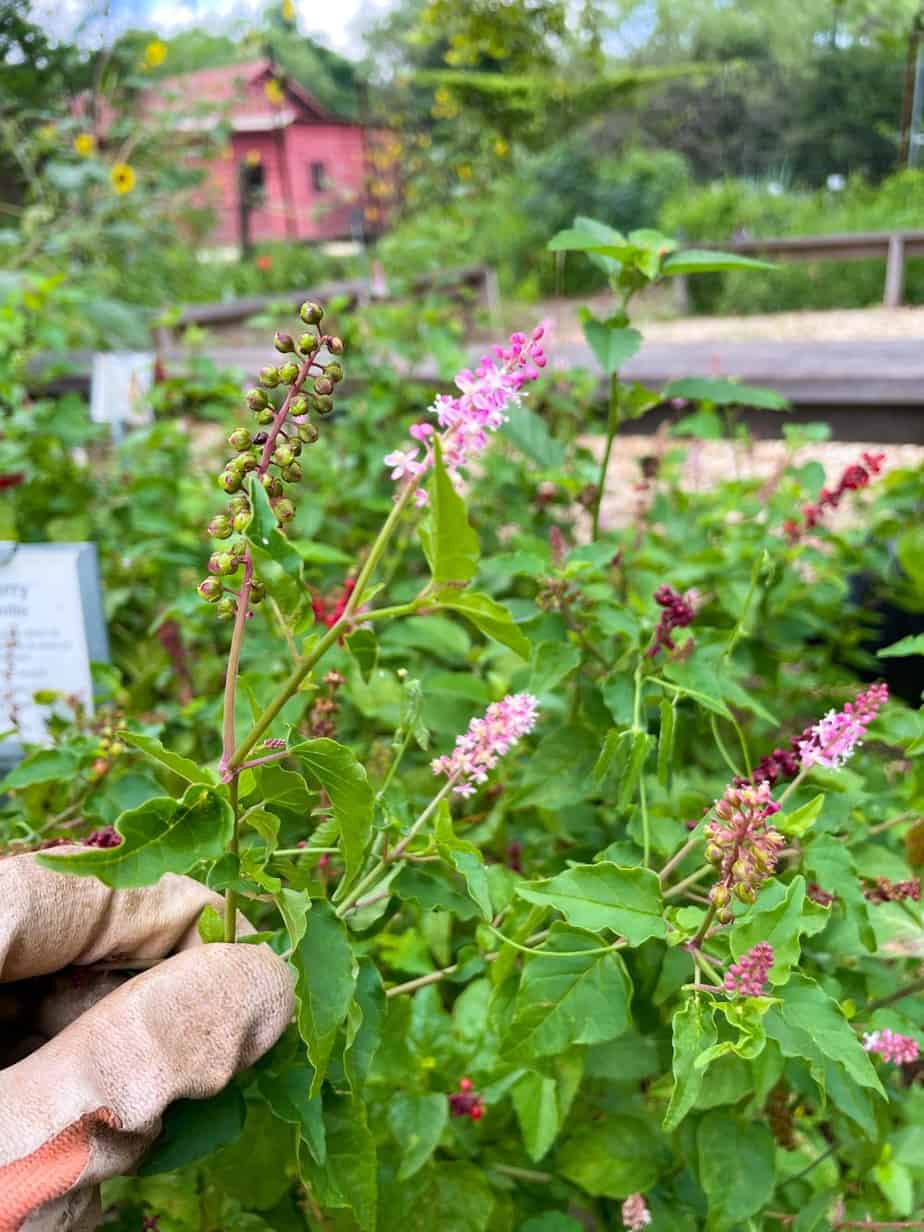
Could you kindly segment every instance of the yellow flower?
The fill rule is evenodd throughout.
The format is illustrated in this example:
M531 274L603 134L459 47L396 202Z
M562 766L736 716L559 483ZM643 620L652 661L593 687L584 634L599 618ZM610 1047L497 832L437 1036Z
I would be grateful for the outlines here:
M456 173L459 178L463 180L467 180L471 179L473 173L472 168L469 164L461 164L456 167Z
M282 17L287 22L294 22L295 18L295 9L294 0L283 0L282 7Z
M498 137L494 143L494 151L497 156L502 157L506 157L509 153L509 145L505 139Z
M120 195L124 195L132 191L135 186L136 180L135 172L130 165L123 163L118 163L113 165L110 172L110 179L115 190Z
M157 68L165 61L168 49L165 43L158 39L155 39L146 46L144 54L143 63L144 68L149 69Z
M285 96L283 89L279 81L274 78L272 78L265 83L264 91L266 96L272 105L277 106L283 104Z
M80 133L74 139L74 147L77 153L82 157L89 157L96 151L96 139L91 133Z

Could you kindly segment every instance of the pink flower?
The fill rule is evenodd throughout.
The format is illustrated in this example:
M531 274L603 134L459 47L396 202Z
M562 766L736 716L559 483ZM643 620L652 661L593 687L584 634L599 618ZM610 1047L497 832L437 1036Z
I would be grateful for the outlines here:
M917 1060L920 1052L919 1045L914 1038L896 1033L887 1028L864 1034L863 1046L866 1051L878 1054L884 1061L899 1064L907 1064Z
M695 609L690 598L692 592L682 595L669 585L663 583L654 593L655 602L663 609L651 644L646 653L646 657L655 657L663 646L672 651L675 647L671 635L674 629L689 626L695 617Z
M630 1232L639 1232L650 1224L652 1218L645 1199L641 1193L632 1193L623 1203L621 1209L621 1216L624 1227Z
M821 720L803 734L798 746L803 770L815 764L830 769L838 769L842 767L860 744L867 727L875 717L880 707L888 701L888 688L885 683L872 685L868 690L859 694L853 703L847 703L841 711L830 710Z
M771 799L769 783L763 782L755 786L729 786L720 800L714 806L715 818L706 824L703 831L707 841L705 857L719 872L719 880L712 888L708 897L717 909L719 923L729 923L732 917L729 905L733 893L744 904L754 903L759 888L772 873L785 840L779 832L767 824L768 820L780 807Z
M755 997L763 995L769 971L774 961L774 949L768 942L761 942L746 952L737 963L732 964L725 976L724 985L727 991L744 996Z
M427 491L421 488L416 488L414 495L415 506L419 508L424 507L428 504L429 498Z
M393 468L391 472L391 479L401 479L406 475L415 477L424 469L422 465L415 461L418 453L418 448L411 450L396 450L384 457L384 461L386 465Z
M466 733L457 737L453 752L435 759L430 763L434 774L445 774L452 780L460 780L452 787L455 793L464 796L473 795L476 786L484 783L499 759L515 744L535 726L538 704L536 698L526 692L507 696L500 701L491 704L483 717L472 720Z
M506 409L520 402L524 383L536 379L546 362L541 343L544 330L540 325L528 339L523 333L513 333L507 346L492 347L493 354L484 356L474 370L464 369L455 377L456 395L440 394L430 409L440 428L440 445L447 470L454 478L458 477L463 467L487 447L490 433L496 432L507 421ZM411 437L424 445L423 461L416 462L417 452L395 451L384 459L386 464L393 468L391 478L400 480L407 476L418 477L432 466L434 456L432 441L436 434L433 424L417 423L410 428Z

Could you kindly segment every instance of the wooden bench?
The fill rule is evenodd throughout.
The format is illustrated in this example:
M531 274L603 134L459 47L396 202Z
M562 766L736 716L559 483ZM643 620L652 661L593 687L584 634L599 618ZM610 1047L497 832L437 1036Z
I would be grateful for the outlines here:
M400 286L395 296L387 292L377 294L374 284L368 279L331 281L311 288L202 304L187 305L171 324L162 326L157 331L157 345L161 350L169 346L174 331L188 325L215 326L238 324L265 311L281 306L291 305L294 312L306 298L327 302L335 298L346 298L350 306L369 303L376 298L388 299L419 295L437 291L455 292L460 290L470 292L495 321L499 312L500 302L496 271L488 265L473 265L449 269L414 279L408 286Z
M777 258L783 261L810 261L884 259L886 263L883 305L890 308L899 307L903 301L906 257L924 256L924 230L898 230L894 231L774 238L744 238L715 243L689 245L693 247L713 248L748 255ZM686 279L680 278L677 282L678 308L685 313L690 309Z

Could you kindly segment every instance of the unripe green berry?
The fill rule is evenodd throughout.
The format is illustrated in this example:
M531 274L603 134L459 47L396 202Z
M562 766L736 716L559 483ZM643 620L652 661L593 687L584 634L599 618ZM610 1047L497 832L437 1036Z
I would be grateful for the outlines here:
M288 446L292 451L295 457L298 457L302 451L302 445L300 441L296 436L288 440Z
M310 404L307 396L303 394L299 394L294 398L290 404L290 413L296 417L308 414L310 410Z
M344 344L341 338L335 336L329 338L327 342L327 348L332 354L339 355L343 354L344 348Z
M334 404L333 399L329 396L320 396L316 395L313 399L313 407L316 412L323 416L331 413L334 408Z
M291 353L294 349L294 343L292 338L289 334L277 331L274 337L274 346L277 351L281 353Z
M233 515L243 512L250 512L249 498L245 494L241 493L232 498L228 506L229 512Z
M228 595L217 602L215 609L218 619L229 620L235 617L237 610L237 604L235 600Z
M722 907L728 904L730 900L730 893L728 888L723 885L719 884L712 887L710 894L711 901L718 907Z
M249 448L251 444L251 435L245 428L237 428L229 436L228 441L231 447L239 452L243 451Z
M235 533L244 533L249 525L252 517L249 508L234 515L232 522L232 526Z
M234 493L239 491L242 485L242 475L226 468L219 477L218 482L220 487L227 493Z
M201 582L197 589L201 598L210 603L217 602L221 597L223 593L223 586L220 580L216 577L208 577Z
M299 482L302 478L303 473L302 468L298 462L293 462L282 469L281 474L283 480L287 482Z
M246 392L246 400L249 407L252 411L256 411L261 410L267 407L269 401L267 395L263 389L253 388Z
M244 459L240 454L238 456L227 461L225 465L225 472L241 476L245 473Z
M250 592L250 600L255 605L261 603L265 597L266 591L264 584L258 581L254 581L251 585Z
M293 462L295 455L290 445L286 443L277 446L272 457L272 461L277 465L283 467L288 465Z
M211 537L222 540L229 538L232 532L232 527L231 522L228 516L224 514L218 514L213 517L208 525L208 532Z
M295 508L291 501L284 499L280 499L273 505L273 511L279 522L284 523L292 520L295 515Z
M734 918L733 912L728 908L722 908L716 912L716 920L721 924L726 925L732 922Z
M259 467L260 459L259 453L254 451L249 451L241 456L242 463L245 474L255 470Z
M315 334L305 333L300 336L297 343L297 348L299 352L305 355L311 354L319 348L319 343Z
M221 576L227 576L233 573L238 566L238 562L234 555L230 552L220 552L212 555L209 560L208 567L211 574Z
M268 425L273 423L275 418L275 411L270 407L261 410L256 413L256 420L259 425Z
M336 383L342 380L344 375L342 367L338 362L331 362L324 367L323 371L325 376L333 382Z
M259 377L261 385L268 388L272 388L278 385L281 379L279 369L273 366L266 366L260 370Z
M743 904L750 905L756 901L757 896L757 892L753 886L746 884L740 884L735 887L735 895Z
M323 396L330 395L333 391L334 386L332 381L326 377L322 376L315 381L313 387L316 394Z
M319 431L316 425L310 422L302 423L298 428L298 436L301 441L309 445L315 443L319 437Z
M114 758L125 752L125 745L119 741L115 741L110 745L109 752L109 757Z
M323 308L315 302L311 301L306 301L300 306L299 316L304 323L310 325L318 325L323 318L324 314Z
M298 377L300 370L299 365L294 361L290 360L279 368L279 376L282 382L289 384L295 382Z
M261 478L262 485L271 499L281 497L284 490L281 482L278 478L265 473Z

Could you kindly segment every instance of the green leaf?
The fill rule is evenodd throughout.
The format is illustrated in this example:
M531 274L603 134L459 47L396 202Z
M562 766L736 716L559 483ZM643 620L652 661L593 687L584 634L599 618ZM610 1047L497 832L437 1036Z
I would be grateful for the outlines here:
M633 356L637 353L642 344L642 334L634 328L625 328L607 321L600 321L588 313L583 318L583 333L592 352L606 375L614 375Z
M629 730L613 728L608 731L599 755L594 765L592 773L595 782L600 783L616 768L617 777L621 780L623 776L633 744L633 733Z
M776 1040L785 1056L797 1056L805 1060L819 1083L823 1088L825 1061L834 1061L854 1083L884 1095L881 1083L869 1058L839 1007L816 982L802 975L794 975L782 992L782 1006L770 1008L765 1018L766 1033Z
M63 749L44 749L30 755L10 772L0 783L0 793L24 788L46 782L70 781L78 771L80 764L80 757L74 752Z
M877 651L877 657L883 658L894 657L903 657L915 655L924 655L924 634L907 636L892 644Z
M389 1130L401 1149L401 1161L398 1173L398 1180L406 1181L416 1174L433 1155L448 1121L449 1111L447 1097L443 1094L406 1094L399 1092L392 1097L389 1103L388 1120Z
M561 641L545 641L536 646L533 655L528 690L538 696L550 692L581 664L581 650L572 643Z
M332 1096L325 1097L324 1117L327 1152L324 1168L320 1167L311 1159L302 1159L302 1174L320 1207L350 1209L361 1232L373 1232L376 1226L376 1209L378 1196L376 1150L375 1141L367 1125L365 1106L360 1099Z
M507 417L503 432L504 439L509 441L524 454L545 470L555 470L561 467L565 460L565 450L561 443L552 436L540 415L530 409L523 403L508 403L505 413Z
M318 901L307 915L305 932L290 960L296 971L297 1024L315 1072L310 1092L311 1097L319 1092L339 1028L345 1021L352 1001L357 979L357 968L345 929L327 902Z
M300 743L291 749L291 755L299 760L309 780L326 790L333 807L333 817L337 825L346 868L346 875L349 879L358 871L364 857L372 831L374 795L363 767L349 748L332 740L323 738Z
M653 1186L670 1161L664 1143L647 1119L605 1114L581 1127L561 1145L555 1157L555 1170L594 1197L606 1197L621 1200L636 1192L644 1192Z
M628 732L631 737L631 744L625 766L625 770L619 780L616 804L618 809L625 809L634 798L649 752L654 740L648 733L641 731Z
M737 254L711 250L701 250L691 249L673 253L666 258L662 265L662 272L667 276L752 269L770 271L778 270L778 266L772 263Z
M326 1159L326 1139L321 1096L310 1096L315 1071L311 1065L288 1064L278 1073L260 1072L258 1082L260 1093L278 1118L298 1127L301 1138L317 1163L323 1165Z
M775 816L773 826L784 835L802 838L814 824L821 812L824 804L825 797L824 793L820 793L811 800L791 813L780 813Z
M476 592L445 590L438 594L439 607L459 612L488 637L508 647L523 659L528 661L532 649L529 641L515 625L509 612L503 605L486 595Z
M659 783L663 786L668 787L672 771L672 762L676 724L676 695L673 701L664 700L660 701L660 729L658 743L657 766L657 775Z
M736 960L758 943L767 942L773 946L774 961L769 973L769 982L773 985L785 984L793 967L797 964L801 953L800 936L816 934L827 926L829 911L806 899L804 877L796 876L786 888L779 882L771 882L761 893L756 904L743 919L739 920L730 932L731 952Z
M248 480L248 489L253 515L246 533L257 572L283 593L280 596L288 607L295 607L304 592L302 580L302 557L289 540L280 530L266 491L254 475L249 475Z
M464 884L446 869L415 865L405 865L391 887L400 899L416 901L425 910L449 912L462 921L474 918L482 913L481 909L464 890Z
M558 1135L560 1124L556 1083L554 1079L538 1073L527 1073L512 1090L512 1101L528 1156L535 1162L541 1159L548 1151Z
M227 798L216 790L193 783L179 801L166 797L156 797L121 815L115 825L123 841L113 848L87 848L77 853L56 856L51 851L38 856L39 863L56 871L96 877L113 888L122 889L155 884L166 873L186 873L198 863L221 856L230 840L233 827L233 814Z
M579 1221L560 1211L549 1211L529 1219L519 1227L518 1232L585 1232L584 1225Z
M240 1089L232 1083L212 1098L202 1100L184 1099L172 1103L165 1111L161 1133L139 1167L137 1175L144 1177L177 1170L236 1140L244 1128L246 1108Z
M520 984L512 1009L509 1029L503 1043L504 1052L516 1060L562 1054L574 1046L605 1043L624 1033L629 1028L632 984L621 956L617 953L573 954L582 950L599 950L599 937L554 922L543 952L526 958Z
M484 919L491 920L493 912L487 873L481 851L473 844L460 839L455 835L448 801L444 798L440 803L434 828L439 854L458 872L465 882L469 895Z
M211 904L207 904L200 915L197 926L198 935L205 944L224 942L224 922L223 917Z
M860 941L870 953L877 949L876 936L870 920L869 905L863 893L852 853L844 844L828 835L818 835L807 847L803 862L808 873L822 889L837 896L837 902L842 906L847 918L856 929Z
M720 405L736 405L784 411L789 409L789 400L775 390L765 387L750 386L729 378L712 378L694 377L676 380L669 383L662 392L663 399L681 398Z
M794 1232L823 1232L824 1227L829 1227L826 1222L827 1213L837 1198L837 1194L833 1192L828 1192L817 1195L801 1208L792 1226Z
M560 910L570 924L596 932L608 930L622 934L633 947L650 938L666 936L666 927L662 917L663 905L659 880L653 871L640 868L623 868L607 861L590 865L575 864L553 878L517 884L516 893L528 902Z
M433 1162L417 1174L414 1185L409 1185L397 1179L382 1194L379 1211L378 1232L487 1232L498 1203L482 1168L471 1162Z
M711 1002L690 996L674 1014L672 1022L673 1040L673 1066L674 1086L663 1124L664 1130L670 1132L676 1128L695 1104L699 1096L705 1076L705 1068L696 1063L717 1041L717 1030L714 1019L714 1009Z
M307 893L302 892L283 887L275 896L275 900L283 920L289 939L290 946L294 949L298 946L305 933L307 925L307 913L311 906L311 901Z
M607 246L616 247L627 247L627 240L622 234L606 226L589 219L577 219L575 227L560 231L549 241L547 248L551 251L595 251ZM592 224L592 228L586 224Z
M470 525L464 502L455 489L444 465L438 439L433 437L435 457L430 492L431 515L427 545L429 562L434 583L464 583L472 580L477 572L479 553L478 536Z
M164 747L160 740L154 737L128 731L122 731L118 734L124 742L136 748L152 761L162 766L189 782L213 785L217 783L217 776L209 770L186 758L171 752Z
M717 1232L735 1227L759 1212L768 1202L775 1188L775 1145L771 1133L765 1126L752 1123L730 1121L727 1110L720 1109L706 1114L698 1126L697 1137L700 1181L709 1203L708 1230Z
M381 1043L386 1010L386 1001L384 987L377 967L371 959L365 956L358 959L358 971L354 1002L350 1012L352 1026L348 1033L343 1060L345 1073L353 1091L358 1093L362 1089L375 1056Z

